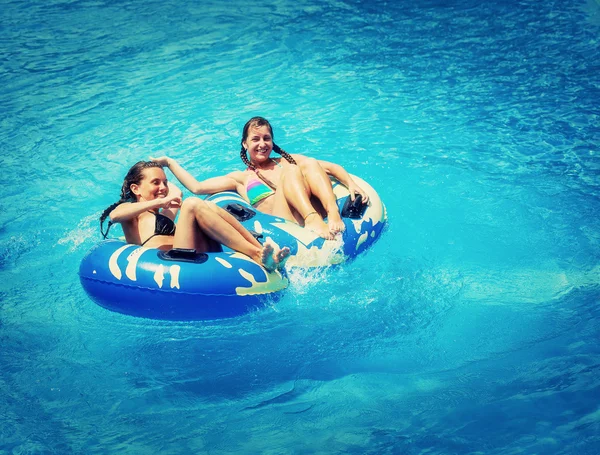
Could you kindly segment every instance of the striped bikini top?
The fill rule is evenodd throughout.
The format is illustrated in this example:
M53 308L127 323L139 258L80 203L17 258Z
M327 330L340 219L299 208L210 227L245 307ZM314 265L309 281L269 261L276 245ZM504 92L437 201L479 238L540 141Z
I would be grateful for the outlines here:
M255 206L254 205L266 198L274 194L274 190L266 184L257 176L255 177L250 177L247 182L246 190L251 205ZM277 166L282 167L277 161L273 160ZM251 170L249 167L247 170Z

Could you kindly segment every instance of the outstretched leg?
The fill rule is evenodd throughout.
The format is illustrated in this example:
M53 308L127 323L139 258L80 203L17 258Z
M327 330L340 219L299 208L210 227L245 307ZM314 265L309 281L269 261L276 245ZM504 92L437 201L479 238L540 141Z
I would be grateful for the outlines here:
M211 209L232 226L250 243L255 246L262 248L260 242L231 214L214 203L209 201L205 201L209 208Z
M297 211L306 227L314 231L321 237L328 239L334 238L328 227L310 202L310 193L308 189L303 175L301 169L297 166L290 166L285 167L282 173L278 190L276 192L284 192L274 195L281 201L283 195L287 203ZM276 199L276 207L278 201Z
M236 251L243 253L262 265L270 272L274 271L277 266L276 254L280 251L275 251L271 245L270 254L265 254L264 249L250 233L243 234L238 230L244 226L235 226L231 224L206 202L196 198L188 198L183 202L175 235L174 248L193 248L199 251L212 251L207 248L210 240L223 244Z
M308 186L310 192L320 200L327 213L329 230L332 234L336 234L345 230L345 225L341 218L332 186L330 178L315 158L309 158L304 160L300 166L303 176Z
M266 264L265 268L269 269L274 268L278 270L282 270L290 256L291 252L290 248L286 246L281 249L268 238L263 247L253 235L232 215L228 212L212 202L208 201L206 203L210 209L211 209L227 222L233 226L249 243L262 249L262 258L261 263Z

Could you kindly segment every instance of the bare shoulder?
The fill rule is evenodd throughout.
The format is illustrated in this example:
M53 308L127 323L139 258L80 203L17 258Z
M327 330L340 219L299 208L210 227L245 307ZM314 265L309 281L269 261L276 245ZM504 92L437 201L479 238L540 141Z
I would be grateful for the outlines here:
M245 170L243 171L234 171L228 174L226 174L226 177L230 178L236 181L236 183L240 183L243 184L251 173L251 171Z

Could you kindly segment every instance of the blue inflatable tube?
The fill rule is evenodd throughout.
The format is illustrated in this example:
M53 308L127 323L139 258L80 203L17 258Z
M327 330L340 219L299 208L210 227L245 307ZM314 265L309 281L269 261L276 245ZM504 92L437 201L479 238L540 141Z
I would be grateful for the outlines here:
M223 192L212 195L206 199L215 203L232 214L262 242L270 236L280 247L287 246L291 249L291 255L287 263L287 268L295 267L306 268L324 267L341 263L354 258L374 244L380 237L387 223L387 214L386 209L378 194L368 183L356 176L352 176L356 183L368 194L369 202L364 206L358 203L350 204L348 189L335 180L331 180L338 207L346 228L342 235L334 240L325 240L312 231L287 220L257 211L236 192Z
M194 320L223 318L241 315L278 299L280 292L288 286L288 280L285 272L268 273L264 268L243 254L230 252L196 254L192 251L172 251L166 254L157 249L143 247L116 240L106 240L93 247L83 259L80 265L79 275L83 288L96 303L110 310L134 316L167 320Z
M287 274L283 272L268 273L264 268L246 256L227 249L220 253L171 252L167 255L159 250L130 244L117 240L106 240L93 247L82 260L79 272L82 285L90 297L101 306L114 311L140 317L171 320L196 320L232 317L244 314L269 302L276 302L288 284ZM270 236L280 247L287 246L292 250L286 267L312 268L335 265L354 258L375 243L381 235L387 222L386 209L375 190L359 177L352 177L369 196L368 204L350 203L348 189L336 181L331 181L346 230L336 240L324 240L312 231L287 220L257 211L238 194L233 192L217 193L207 198L233 215L263 243Z

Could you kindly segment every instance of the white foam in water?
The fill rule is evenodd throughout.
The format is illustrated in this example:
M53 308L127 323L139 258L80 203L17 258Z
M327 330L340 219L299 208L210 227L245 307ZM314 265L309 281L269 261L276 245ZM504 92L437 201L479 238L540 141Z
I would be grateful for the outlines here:
M69 245L69 253L76 251L80 245L90 240L94 240L95 239L99 241L101 237L98 230L99 222L99 214L93 214L95 215L90 215L82 219L74 229L70 230L61 238L56 242L61 245Z
M291 268L287 271L290 282L289 290L294 293L301 295L309 293L314 287L319 285L322 281L324 276L330 272L329 267L307 269L296 267L295 268Z

